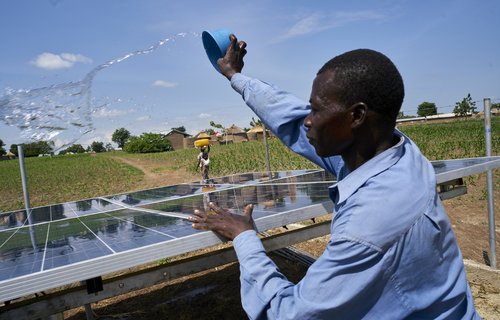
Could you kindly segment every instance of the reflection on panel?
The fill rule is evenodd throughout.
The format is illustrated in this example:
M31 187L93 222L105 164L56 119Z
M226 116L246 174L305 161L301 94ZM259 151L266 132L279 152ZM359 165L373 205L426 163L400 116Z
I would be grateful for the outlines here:
M104 199L88 199L85 200L70 202L42 207L32 208L29 217L26 213L26 210L22 210L0 214L0 230L18 227L31 224L44 223L52 221L75 218L75 217L113 210L121 208L121 206L112 203Z
M42 266L43 259L48 229L48 224L42 224L44 225L28 226L3 232L0 232L0 243L1 247L0 254L0 280L16 277L40 271Z
M327 188L334 179L323 171L313 170L299 170L267 173L248 173L216 178L208 184L189 183L135 192L103 198L88 199L32 209L30 215L23 210L0 214L0 281L56 268L132 250L136 250L149 245L166 242L198 233L189 222L181 218L169 216L170 213L190 214L196 209L207 209L210 201L238 213L242 213L244 206L250 203L254 204L254 219L307 206L320 202L328 201Z
M164 212L170 212L192 214L195 209L208 210L208 203L212 202L219 206L229 209L236 213L242 213L245 206L250 203L254 204L254 210L253 215L255 219L269 215L305 207L318 203L321 203L329 200L328 187L332 182L325 182L323 183L301 184L288 183L284 184L254 185L214 192L209 192L184 199L173 200L165 202L157 203L138 207L138 211L142 208L158 210Z
M248 185L263 183L281 183L285 182L292 177L297 177L298 181L324 181L325 178L334 180L332 176L320 170L296 170L292 171L283 171L267 173L268 172L255 172L233 175L211 179L209 183L193 182L147 190L140 191L106 197L115 203L121 203L128 206L134 206L145 205L162 201L178 199L200 194L211 191L220 191Z

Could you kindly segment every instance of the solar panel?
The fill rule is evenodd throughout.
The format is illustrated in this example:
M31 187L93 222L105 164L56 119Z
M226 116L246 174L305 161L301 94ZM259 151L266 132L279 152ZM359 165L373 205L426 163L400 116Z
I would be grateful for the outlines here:
M212 232L194 230L186 219L195 209L207 208L209 201L240 214L247 203L254 203L254 219L259 232L321 215L332 211L332 204L328 196L328 187L335 182L335 177L322 170L294 170L288 171L237 174L213 179L209 184L194 182L35 208L31 209L29 214L24 210L0 214L0 301L7 301L30 294L132 267L203 248L219 243L221 239ZM500 167L500 157L434 161L438 183L495 168Z
M266 173L248 173L216 178L208 184L196 182L66 203L31 209L30 215L24 210L1 214L0 222L0 299L4 301L69 283L154 261L161 258L194 250L221 242L218 238L204 240L206 236L193 241L193 237L204 232L193 229L185 218L195 210L204 208L211 201L239 213L247 203L255 203L255 219L272 216L328 201L327 186L333 183L334 177L319 170L297 170ZM314 210L314 215L327 212L322 206ZM278 221L277 227L285 222ZM161 247L167 247L162 254ZM169 245L175 250L168 250Z

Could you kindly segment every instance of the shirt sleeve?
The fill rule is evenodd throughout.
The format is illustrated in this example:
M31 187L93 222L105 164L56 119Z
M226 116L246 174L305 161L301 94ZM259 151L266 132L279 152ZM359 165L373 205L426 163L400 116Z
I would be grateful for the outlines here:
M259 80L250 78L239 73L232 75L231 84L234 90L241 94L244 101L256 114L271 131L287 146L293 151L305 157L314 163L334 173L340 157L333 157L326 159L319 157L316 153L314 148L309 142L306 136L307 131L303 123L305 118L310 111L310 105L295 96L272 85Z
M233 244L240 262L242 304L250 319L324 319L329 318L342 319L361 318L373 305L383 290L384 264L383 255L372 248L356 242L345 240L331 240L322 256L309 268L304 278L296 285L287 280L272 261L266 254L263 246L255 231L251 230L241 234L234 239ZM359 301L365 301L360 306Z

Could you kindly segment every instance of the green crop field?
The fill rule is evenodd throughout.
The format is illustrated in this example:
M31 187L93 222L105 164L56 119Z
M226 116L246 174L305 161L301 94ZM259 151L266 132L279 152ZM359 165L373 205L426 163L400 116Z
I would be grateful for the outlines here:
M152 164L155 171L179 171L190 172L194 171L198 151L193 148L179 151L150 154L129 154L121 152L104 153L93 155L86 154L36 158L27 158L25 161L30 197L31 206L39 206L125 192L138 189L138 185L144 178L144 172L117 160L116 157L141 161ZM468 119L448 122L408 124L398 126L400 130L410 137L430 160L480 157L485 155L483 119ZM211 176L215 177L239 172L266 171L265 150L262 142L247 142L243 143L213 146L211 152ZM21 179L18 160L0 161L0 211L16 210L24 207ZM271 170L280 170L316 168L314 164L290 151L277 139L270 139L269 144ZM494 156L500 154L500 117L493 117L492 122L492 148ZM500 176L500 170L496 170L495 177Z

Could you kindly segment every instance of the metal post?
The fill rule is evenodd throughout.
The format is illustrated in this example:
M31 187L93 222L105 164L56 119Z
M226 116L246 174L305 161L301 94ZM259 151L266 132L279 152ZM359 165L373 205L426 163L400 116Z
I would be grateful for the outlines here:
M24 159L23 146L18 144L18 156L19 160L21 177L26 213L28 222L30 237L32 244L33 249L36 250L37 248L36 240L35 231L33 227L31 214L29 194L27 184L26 172L25 167Z
M92 309L90 304L84 304L84 306L86 317L87 320L93 320L95 319L93 313Z
M488 214L489 234L490 256L490 263L492 268L496 270L496 253L495 230L494 200L493 189L493 174L492 170L487 170L487 186ZM490 157L492 152L491 135L491 102L490 98L485 98L484 101L485 142L486 146L486 156Z
M91 303L86 303L85 302L84 307L86 318L88 320L95 320L95 319L91 305ZM87 287L87 281L80 281L80 284L86 285ZM88 287L87 289L87 293L90 294L88 290Z
M265 157L266 165L269 176L270 179L271 177L271 170L269 156L269 149L267 139L266 127L263 123L262 125L263 129L263 136L265 147Z
M18 153L20 168L21 177L23 190L24 199L26 211L27 214L29 214L30 205L29 196L27 185L27 182L25 169L24 156L22 144L17 146L18 150Z

